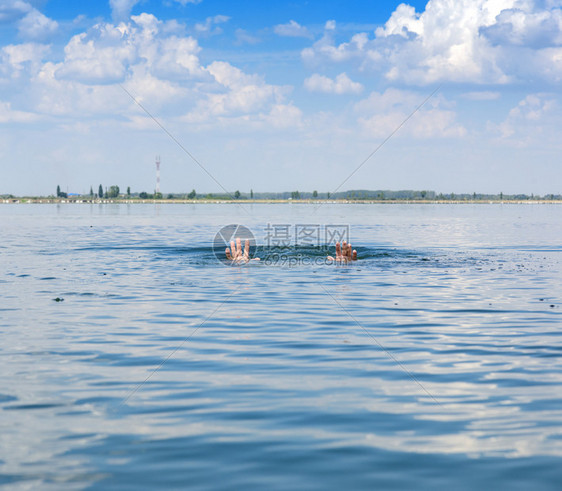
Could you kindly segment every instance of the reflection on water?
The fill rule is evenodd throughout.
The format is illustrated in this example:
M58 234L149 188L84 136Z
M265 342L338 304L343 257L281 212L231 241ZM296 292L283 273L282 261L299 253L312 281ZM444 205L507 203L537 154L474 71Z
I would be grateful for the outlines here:
M2 230L0 285L1 383L0 483L23 489L38 487L45 489L192 487L198 488L287 487L415 488L456 487L552 488L561 481L562 433L561 255L562 220L557 206L344 206L252 205L246 223L259 240L267 223L348 223L360 260L349 267L305 262L301 258L323 258L327 252L317 247L288 249L284 254L299 261L226 267L215 259L211 241L220 227L231 222L235 211L230 206L76 206L0 206Z

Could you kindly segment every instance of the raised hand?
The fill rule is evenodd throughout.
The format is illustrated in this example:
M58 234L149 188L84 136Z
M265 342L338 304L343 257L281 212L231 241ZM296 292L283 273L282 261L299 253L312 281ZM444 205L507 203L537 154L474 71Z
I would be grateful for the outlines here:
M233 239L230 243L230 249L228 246L225 251L227 259L239 264L243 264L248 262L251 260L249 256L250 250L250 240L248 239L245 240L244 248L242 248L241 239L237 237L236 242ZM255 258L254 260L259 260L259 258Z
M339 242L336 243L336 257L328 256L328 260L345 263L357 260L357 251L352 249L351 244L344 241L341 245L341 247Z

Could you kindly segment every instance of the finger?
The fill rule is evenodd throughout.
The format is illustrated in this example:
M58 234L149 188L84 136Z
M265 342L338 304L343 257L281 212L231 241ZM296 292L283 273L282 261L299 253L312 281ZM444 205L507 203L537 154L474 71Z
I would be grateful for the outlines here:
M237 255L236 250L236 246L234 241L231 241L230 244L230 246L232 254L233 259L236 259Z
M245 244L244 252L244 256L248 261L249 257L250 247L250 243L249 239L246 239Z
M229 248L227 246L225 253L226 253L226 257L228 260L232 260L232 258L231 253Z
M242 251L241 240L238 236L238 238L236 238L236 254L237 256L241 256L242 255Z
M350 261L352 257L352 248L351 243L348 243L347 246L346 256Z
M336 242L336 257L337 257L341 256L341 252L340 243L338 242Z
M330 261L335 261L334 257L330 256L327 256L327 260Z
M353 250L352 256L352 260L355 261L357 260L357 251L355 250Z

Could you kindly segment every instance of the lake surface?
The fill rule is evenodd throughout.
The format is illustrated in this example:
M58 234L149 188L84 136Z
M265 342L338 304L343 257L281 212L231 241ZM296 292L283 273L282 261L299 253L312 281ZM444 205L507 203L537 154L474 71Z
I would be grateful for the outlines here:
M559 489L562 478L562 209L559 205L349 205L247 204L122 205L118 204L0 205L0 484L9 489L428 489ZM213 240L222 226L242 223L254 233L262 261L227 267L214 255ZM321 234L331 226L347 226L360 260L350 265L326 264ZM286 249L284 263L265 249L273 228L293 240L298 224L320 231L320 243Z

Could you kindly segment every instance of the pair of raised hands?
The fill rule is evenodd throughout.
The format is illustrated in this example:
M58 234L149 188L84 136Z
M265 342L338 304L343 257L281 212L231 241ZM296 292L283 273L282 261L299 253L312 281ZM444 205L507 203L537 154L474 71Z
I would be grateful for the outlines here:
M230 247L227 247L225 251L227 260L230 260L236 263L246 263L252 260L261 260L258 258L250 259L249 255L250 251L250 242L247 238L243 248L242 243L240 238L237 239L230 242ZM357 260L357 251L352 249L351 244L343 241L341 245L338 241L336 244L336 257L328 256L328 260L343 263L345 263Z

